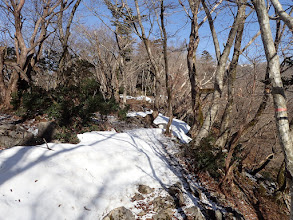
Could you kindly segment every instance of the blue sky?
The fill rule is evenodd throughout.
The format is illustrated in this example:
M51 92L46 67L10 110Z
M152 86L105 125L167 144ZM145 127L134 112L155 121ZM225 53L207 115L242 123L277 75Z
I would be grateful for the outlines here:
M167 13L166 19L167 23L167 31L170 36L168 40L170 45L174 45L174 46L182 44L185 40L188 43L190 32L190 23L189 19L181 6L179 5L177 0L167 0L165 4L172 3L177 6L175 9L166 11ZM235 9L231 8L226 8L218 14L215 25L218 33L218 36L221 48L222 48L226 41L230 28L229 28L233 21L232 13L235 13ZM214 46L209 27L208 22L204 22L206 23L201 27L199 31L200 39L200 43L197 51L200 55L205 49L214 56ZM106 7L97 1L95 4L91 4L91 0L85 0L79 11L84 15L90 15L91 14L88 10L84 5L86 5L97 12L98 14L102 15L104 19L107 23L109 22L108 18L110 14ZM255 13L251 13L253 14L248 18L244 35L243 43L244 45L258 32L259 28L257 23L257 19ZM263 49L260 36L247 51L247 55L252 58L257 57L263 55ZM85 17L84 22L93 26L101 26L101 21L97 17L93 16ZM151 39L159 38L158 28L154 28L154 30ZM292 0L283 0L279 1L286 7L286 5L292 4ZM249 61L242 55L241 60L242 63L246 63ZM199 22L203 18L204 14L202 11L199 15ZM133 5L133 0L129 0L128 3ZM144 9L141 7L141 13L144 14ZM272 21L272 26L274 26L274 21ZM148 25L149 24L145 24L147 29Z

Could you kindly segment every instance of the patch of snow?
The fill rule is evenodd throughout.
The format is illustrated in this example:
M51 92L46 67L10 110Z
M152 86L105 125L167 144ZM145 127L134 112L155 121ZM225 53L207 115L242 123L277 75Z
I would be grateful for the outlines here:
M192 139L188 136L186 135L190 129L190 126L186 123L183 121L174 118L171 126L172 134L178 138L184 143L189 143ZM154 120L154 124L159 125L167 125L168 121L169 121L169 117L164 116L160 113L156 119Z
M32 133L35 137L36 136L38 135L38 128L34 127L29 127L28 132Z
M126 96L126 99L130 99L141 100L145 100L150 103L154 101L150 98L146 96L140 96L136 97L130 96ZM123 98L123 96L124 95L120 94L120 98Z
M139 116L144 117L149 114L152 114L153 112L151 109L150 111L142 112L129 112L127 113L127 117L134 117Z
M189 143L192 139L188 136L186 135L190 129L190 126L186 123L183 121L173 118L171 128L173 136L177 137L182 143ZM160 113L156 119L154 120L154 124L159 125L157 126L161 129L165 129L167 124L170 118L163 115ZM144 117L149 114L152 114L153 111L151 109L150 111L142 112L131 112L127 113L127 117L134 117L139 116Z
M99 132L88 132L77 136L81 141L78 145L68 144L58 144L48 143L49 151L46 145L27 147L18 146L0 152L0 214L7 219L100 219L114 208L121 206L129 208L133 205L130 199L137 190L137 184L144 184L156 188L165 188L179 181L179 177L171 169L166 161L162 144L168 140L162 134L162 129L138 129L123 133L117 133L113 131ZM181 125L182 133L185 127Z

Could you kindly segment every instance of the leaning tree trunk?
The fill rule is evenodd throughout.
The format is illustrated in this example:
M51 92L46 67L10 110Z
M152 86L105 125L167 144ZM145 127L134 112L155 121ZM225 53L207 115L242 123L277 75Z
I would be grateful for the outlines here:
M220 107L220 103L223 90L223 81L226 65L231 48L233 44L239 23L244 19L245 15L245 13L246 5L243 3L247 2L244 0L239 3L237 15L231 28L225 48L219 59L217 68L216 73L214 85L214 91L213 96L212 103L206 116L202 126L197 135L194 141L194 146L199 146L202 139L208 136L213 124L215 121ZM210 23L211 30L214 30L213 29ZM215 39L213 39L214 41L215 43Z
M221 133L220 137L216 140L216 145L222 148L223 148L226 142L228 137L229 131L228 127L230 122L231 116L234 100L234 83L236 79L237 69L240 54L242 38L244 29L245 19L240 23L237 32L234 46L234 50L232 59L228 72L228 101L225 108L222 118L221 123Z
M292 17L287 13L285 11L279 1L280 0L271 0L272 3L275 9L275 10L280 17L289 28L292 32L293 34L293 17Z
M266 56L269 74L269 79L271 84L275 110L275 114L276 124L278 132L280 143L283 149L284 155L285 155L286 167L290 174L292 179L293 173L293 151L292 140L290 134L288 117L287 113L287 109L286 98L281 78L280 69L280 64L279 57L275 48L271 30L269 17L264 0L254 0L253 3L255 7L257 13L258 21L260 26L261 34ZM290 219L293 219L293 201L291 204L291 212ZM292 181L291 182L291 201L292 201L293 197L292 192Z

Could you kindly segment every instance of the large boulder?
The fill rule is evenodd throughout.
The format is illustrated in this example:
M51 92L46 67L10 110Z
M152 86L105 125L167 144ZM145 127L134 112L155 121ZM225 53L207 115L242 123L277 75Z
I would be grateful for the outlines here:
M54 134L55 131L56 133L56 126L55 122L49 121L42 121L44 122L40 122L37 124L38 134L36 136L39 138L44 138L47 142L52 141Z
M185 206L186 205L185 203L185 199L183 195L182 186L183 185L179 182L178 182L174 184L168 188L168 192L170 196L172 196L176 203L177 204L181 207Z
M43 138L44 139L48 142L52 140L52 138L55 128L55 123L53 122L49 122L45 121L47 122L40 122L37 124L29 126L24 126L21 124L8 123L4 124L0 124L0 147L7 148L20 145L27 145L39 143L43 142ZM39 141L36 140L41 140Z

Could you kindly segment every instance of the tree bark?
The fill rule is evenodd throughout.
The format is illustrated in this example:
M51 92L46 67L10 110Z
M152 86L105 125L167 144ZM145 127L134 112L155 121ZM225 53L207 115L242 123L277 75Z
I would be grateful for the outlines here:
M200 98L200 94L197 79L196 56L196 52L199 42L199 36L198 29L199 31L198 18L198 13L200 2L199 0L189 0L189 5L192 13L191 22L191 30L189 38L188 50L187 57L187 62L189 77L189 79L191 87L191 102L193 114L193 125L190 132L193 138L196 136L196 131L202 126L203 118L203 114L201 109Z
M0 101L3 102L4 100L5 95L7 88L5 84L3 75L4 71L4 59L6 47L0 47Z
M292 140L290 134L289 124L287 112L287 107L286 98L281 78L280 69L280 64L279 57L275 48L274 41L272 35L269 19L268 13L266 7L265 0L252 0L257 14L258 20L260 27L263 44L265 51L267 62L268 68L269 78L272 88L272 93L274 102L276 123L280 144L283 149L284 155L285 155L286 167L292 178L293 174L293 153ZM293 203L291 203L291 212L290 219L293 219ZM291 192L291 202L293 198L292 191ZM293 189L291 182L291 190Z

